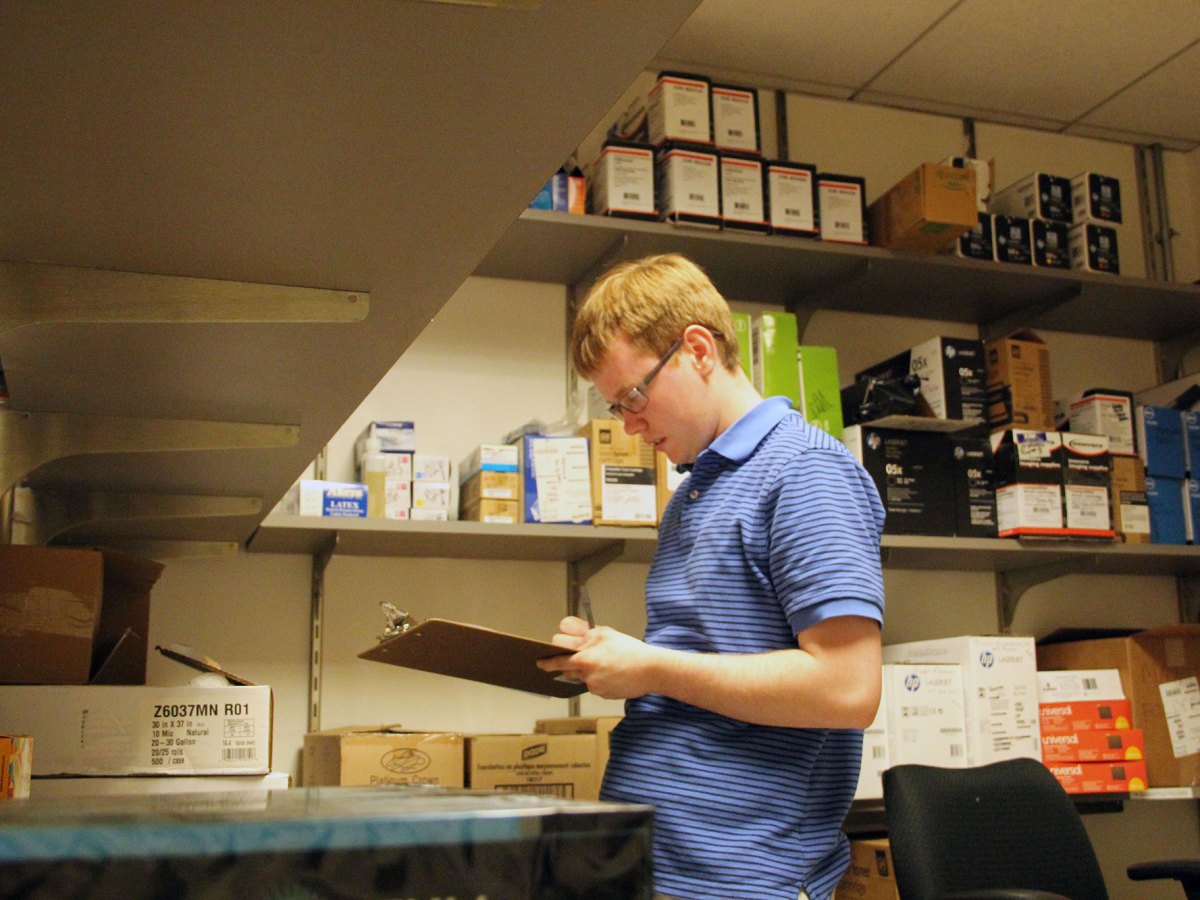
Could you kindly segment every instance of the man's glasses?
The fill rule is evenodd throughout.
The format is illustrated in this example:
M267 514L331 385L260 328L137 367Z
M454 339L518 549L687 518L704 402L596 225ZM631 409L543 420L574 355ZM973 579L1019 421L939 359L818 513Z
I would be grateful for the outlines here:
M649 373L636 385L623 394L617 401L609 405L608 409L610 414L615 418L620 419L625 412L636 414L644 410L648 403L646 392L651 382L682 345L682 337L675 341Z

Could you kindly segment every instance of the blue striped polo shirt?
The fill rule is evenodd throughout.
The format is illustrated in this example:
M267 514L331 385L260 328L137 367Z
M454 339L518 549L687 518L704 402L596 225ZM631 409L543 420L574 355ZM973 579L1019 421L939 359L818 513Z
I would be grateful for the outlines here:
M781 397L767 399L739 419L704 450L666 508L646 586L648 643L694 653L755 653L797 647L796 634L832 616L862 616L882 622L883 590L879 551L884 512L872 481L840 442L809 424ZM813 899L828 897L848 864L848 843L840 830L856 787L863 734L859 730L805 729L753 725L653 694L626 701L626 716L611 736L611 755L602 790L603 799L652 803L656 808L654 850L656 891L682 898L794 900L803 887Z

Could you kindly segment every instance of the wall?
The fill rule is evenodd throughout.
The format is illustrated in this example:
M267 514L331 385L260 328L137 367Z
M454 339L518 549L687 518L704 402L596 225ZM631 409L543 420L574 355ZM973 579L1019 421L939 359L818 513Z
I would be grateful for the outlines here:
M416 728L524 732L541 716L565 715L568 704L362 661L356 655L373 644L384 623L377 604L386 599L422 618L442 615L536 636L551 634L565 606L566 565L557 563L335 558L326 573L322 726L395 722ZM400 417L417 421L418 449L460 458L476 443L493 440L527 420L553 421L565 412L565 289L561 286L470 278L329 444L329 478L352 477L352 441L368 420ZM187 642L235 671L275 687L277 769L298 773L298 754L308 715L309 560L303 557L246 555L170 562L155 593L150 642ZM961 128L956 120L791 96L787 104L791 157L868 178L869 192L894 182L919 162L963 151ZM1018 610L1013 631L1040 636L1065 625L1149 627L1177 616L1174 579L1079 576L1063 577L1029 590ZM887 571L886 642L996 630L995 579L992 574L954 571L949 557L943 572ZM1194 803L1145 803L1119 816L1088 817L1088 826L1104 860L1110 885L1122 884L1120 897L1174 897L1174 886L1125 887L1123 869L1131 855L1188 856L1200 854ZM1098 385L1139 389L1155 382L1154 348L1145 342L1047 332L1057 397ZM838 347L843 381L865 365L933 334L978 336L973 325L819 311L807 326L805 341ZM976 132L981 154L996 157L998 180L1039 168L1054 169L1068 160L1127 178L1128 147L980 126ZM598 619L637 634L645 626L640 594L646 566L617 563L596 575L590 590ZM1200 156L1168 154L1178 240L1181 271L1195 271ZM152 682L186 680L187 674L163 659L151 664ZM617 712L621 705L584 696L583 714Z

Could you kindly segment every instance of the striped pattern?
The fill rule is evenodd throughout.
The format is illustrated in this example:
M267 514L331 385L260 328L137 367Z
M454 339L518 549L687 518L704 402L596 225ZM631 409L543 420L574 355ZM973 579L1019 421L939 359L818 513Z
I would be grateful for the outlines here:
M774 398L759 405L718 438L703 454L668 506L660 528L658 548L647 581L647 642L688 652L749 653L796 647L796 633L834 615L860 615L882 621L883 593L878 547L884 514L872 481L838 441L805 423L782 399ZM649 802L656 806L655 845L656 890L676 897L763 900L794 900L803 887L814 900L829 896L848 863L848 846L840 829L856 787L861 749L861 731L762 727L732 720L656 694L626 702L626 717L611 736L611 756L603 788L605 799Z

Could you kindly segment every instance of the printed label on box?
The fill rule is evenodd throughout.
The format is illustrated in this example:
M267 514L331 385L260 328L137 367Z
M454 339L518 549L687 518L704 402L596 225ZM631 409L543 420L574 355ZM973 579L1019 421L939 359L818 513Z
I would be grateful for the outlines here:
M1200 752L1200 683L1195 676L1160 684L1159 688L1172 745L1173 753L1176 758Z

